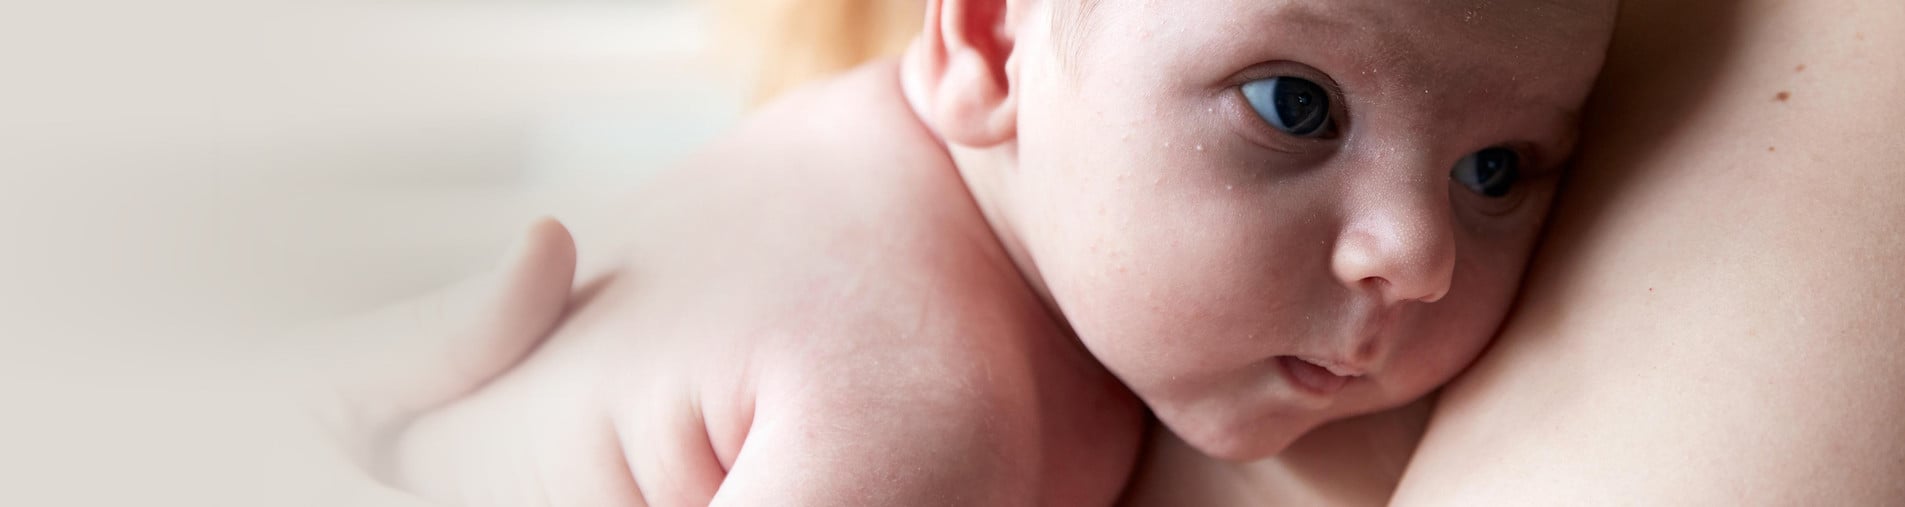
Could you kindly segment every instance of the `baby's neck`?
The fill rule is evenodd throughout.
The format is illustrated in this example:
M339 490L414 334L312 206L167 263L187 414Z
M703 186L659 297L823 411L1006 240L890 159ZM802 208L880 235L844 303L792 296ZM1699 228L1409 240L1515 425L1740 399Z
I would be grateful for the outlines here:
M1051 324L1050 332L1033 333L1025 351L1038 363L1040 398L1047 400L1045 421L1052 423L1042 444L1049 451L1087 455L1110 451L1142 437L1144 407L1135 396L1086 349L1049 294L1037 266L1021 238L1021 229L1014 212L1018 201L1006 177L1015 165L1016 140L981 149L948 143L946 137L935 129L929 92L924 87L924 70L914 47L898 64L901 93L915 118L924 125L958 174L959 180L1005 257L1033 298L1008 298L1014 301L1038 302L1040 314ZM1127 471L1132 463L1114 461L1135 459L1136 454L1120 455L1113 451L1111 460L1092 464ZM1053 465L1076 471L1077 464L1060 458ZM1081 418L1092 419L1083 431L1071 424Z
M1040 272L1021 239L1020 228L1010 212L1015 206L1008 187L1000 176L1016 163L1017 140L986 148L974 148L951 144L938 132L930 113L932 109L924 81L927 70L919 52L924 50L915 43L900 59L899 68L901 90L912 113L927 129L952 161L967 191L982 214L985 221L1030 289L1042 303L1055 322L1063 328L1068 339L1075 340L1072 330L1053 300Z

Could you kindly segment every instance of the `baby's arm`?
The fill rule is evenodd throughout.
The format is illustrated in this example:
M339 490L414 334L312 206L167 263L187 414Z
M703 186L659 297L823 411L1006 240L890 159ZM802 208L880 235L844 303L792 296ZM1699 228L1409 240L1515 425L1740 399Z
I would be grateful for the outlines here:
M366 467L390 480L378 457L390 431L407 428L404 440L438 443L423 449L457 449L452 456L406 456L403 486L439 499L510 504L525 498L540 498L551 504L607 504L632 498L660 505L709 502L708 491L671 477L634 477L629 469L600 459L640 451L619 443L614 433L590 437L606 423L567 415L613 413L611 407L576 407L577 411L547 412L548 401L576 399L576 384L532 382L533 388L493 394L494 403L458 403L495 377L518 373L517 361L531 354L563 317L575 267L574 245L560 224L547 222L536 225L514 255L493 273L329 330L329 338L364 342L355 357L376 359L378 367L352 368L332 385L338 395L325 412ZM825 358L799 353L761 355L785 360L761 371L743 446L713 492L713 502L725 505L1011 505L1037 502L1035 412L1003 372L983 370L1014 362L980 357L976 351L853 346L853 337L842 337ZM534 445L524 450L512 442L589 441L586 446ZM573 370L584 356L560 355L561 363L547 371ZM682 447L709 454L708 444L688 441ZM666 473L681 473L683 461L672 460ZM526 413L536 424L518 425ZM579 476L549 473L559 470L583 473Z
M891 361L856 360L853 364L908 365L876 372L850 366L830 371L795 372L763 384L750 434L714 500L715 505L1023 505L1037 502L1036 458L1039 448L1028 430L1036 421L1030 406L973 376L976 364L920 364L953 362L943 359L895 356Z
M657 505L1010 505L1037 502L1037 420L1026 396L1016 396L1003 370L990 379L978 374L985 362L920 350L873 350L839 347L850 359L804 357L797 352L759 353L747 396L733 401L698 396L702 406L676 405L665 392L639 389L603 397L586 394L615 382L613 378L573 373L628 368L629 356L545 353L481 396L434 413L407 431L401 449L405 486L430 497L480 505L625 505L637 501ZM722 432L733 424L745 428L731 462L717 463ZM660 406L662 411L633 409Z

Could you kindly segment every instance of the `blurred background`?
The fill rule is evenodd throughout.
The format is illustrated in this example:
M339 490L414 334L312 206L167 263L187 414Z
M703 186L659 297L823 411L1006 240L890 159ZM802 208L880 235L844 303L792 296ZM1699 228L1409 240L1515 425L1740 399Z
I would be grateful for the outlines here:
M303 346L277 337L289 326L367 309L447 283L493 262L513 235L536 216L574 214L611 201L714 138L773 93L899 48L918 22L918 2L910 0L386 0L280 1L0 0L0 291L0 505L341 505L401 500L352 489L351 480L314 463L325 450L286 436L276 424L279 392L246 382L246 372L276 367L268 359Z

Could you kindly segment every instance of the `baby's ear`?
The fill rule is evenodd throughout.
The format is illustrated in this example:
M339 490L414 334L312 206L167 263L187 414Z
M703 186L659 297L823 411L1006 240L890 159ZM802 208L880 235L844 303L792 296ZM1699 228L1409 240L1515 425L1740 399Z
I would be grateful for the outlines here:
M1013 55L1017 16L1011 11L1021 2L1004 0L928 0L925 25L912 55L924 103L922 113L935 130L949 142L972 147L990 147L1016 138L1016 66Z

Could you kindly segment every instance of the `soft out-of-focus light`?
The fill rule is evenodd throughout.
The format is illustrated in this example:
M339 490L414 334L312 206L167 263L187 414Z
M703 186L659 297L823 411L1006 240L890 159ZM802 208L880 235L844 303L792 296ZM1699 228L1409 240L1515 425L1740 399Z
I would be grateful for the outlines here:
M274 339L285 326L367 307L443 283L492 261L508 238L535 215L581 210L681 158L735 121L746 90L724 62L712 58L699 2L580 2L184 0L175 1L77 0L0 7L0 354L0 398L9 402L0 424L0 505L353 505L391 500L373 493L336 490L346 482L311 435L279 427L294 413L264 377L281 358L324 347Z

